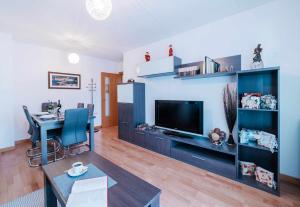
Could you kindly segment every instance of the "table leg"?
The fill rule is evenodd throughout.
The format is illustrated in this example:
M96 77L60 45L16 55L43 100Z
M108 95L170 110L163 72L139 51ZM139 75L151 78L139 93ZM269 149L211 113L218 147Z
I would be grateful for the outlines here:
M41 141L41 145L42 161L42 165L47 165L48 163L48 158L47 153L48 151L47 146L48 148L47 143L47 130L42 127L40 127L40 133Z
M44 206L47 207L57 207L57 199L52 189L52 187L49 181L45 175L44 178Z
M160 195L156 196L152 201L152 202L149 207L160 207Z
M89 145L90 151L94 151L94 120L93 117L90 121L89 136Z

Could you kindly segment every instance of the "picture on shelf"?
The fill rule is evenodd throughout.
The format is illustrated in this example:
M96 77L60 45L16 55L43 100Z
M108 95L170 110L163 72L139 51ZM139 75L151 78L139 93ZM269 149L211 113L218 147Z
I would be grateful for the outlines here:
M274 150L278 148L278 144L277 139L275 135L264 131L247 129L242 129L239 133L240 143L243 144L255 144L268 148L273 154L274 152Z
M242 108L253 109L263 109L272 110L276 110L277 102L276 97L269 94L267 95L263 95L260 93L244 93L242 98L241 100Z
M241 171L242 175L249 176L253 176L255 175L255 171L256 167L255 163L251 162L240 161L240 163Z
M277 187L276 183L274 179L274 173L256 165L256 164L252 162L240 161L240 166L241 174L244 176L255 176L256 181L268 186L270 188L276 189Z

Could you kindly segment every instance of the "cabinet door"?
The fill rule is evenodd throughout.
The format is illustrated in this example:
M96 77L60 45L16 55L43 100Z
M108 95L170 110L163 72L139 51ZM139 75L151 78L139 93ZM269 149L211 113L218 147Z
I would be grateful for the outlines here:
M155 143L155 138L154 138L155 136L151 134L147 133L145 137L145 148L149 149L150 150L155 151L156 148Z
M166 138L162 138L161 140L161 144L160 153L167 156L170 156L171 146L171 142L170 140Z
M119 131L118 130L119 136L119 138L125 140L125 141L129 141L129 133L128 124L127 124L123 122L119 123L118 129Z
M126 106L122 103L118 103L118 122L119 124L122 120L123 122L125 118L124 113L125 109L124 111L125 107Z
M145 147L148 149L164 155L169 156L170 156L170 140L169 140L166 138L150 134L147 134L146 138L145 139Z
M133 143L139 146L144 147L145 147L145 132L136 131L135 134Z

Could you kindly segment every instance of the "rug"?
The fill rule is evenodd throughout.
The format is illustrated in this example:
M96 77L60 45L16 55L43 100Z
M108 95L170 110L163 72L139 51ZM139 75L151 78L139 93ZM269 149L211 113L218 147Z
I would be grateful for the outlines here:
M2 205L0 205L0 207L44 207L44 189L40 189L40 190L35 191L24 196L17 198L17 199ZM59 203L58 202L58 207L60 207Z
M44 189L40 189L40 190L35 191L24 196L17 198L17 199L2 205L0 205L0 207L44 207ZM60 207L60 205L57 206Z

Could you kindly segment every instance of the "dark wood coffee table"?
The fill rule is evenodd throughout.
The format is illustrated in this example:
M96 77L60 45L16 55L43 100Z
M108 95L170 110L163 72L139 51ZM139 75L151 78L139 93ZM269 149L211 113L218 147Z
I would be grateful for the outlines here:
M74 156L64 160L47 165L43 166L42 168L44 172L45 188L45 207L57 207L57 200L59 201L62 207L65 207L67 201L59 190L53 179L55 177L64 173L65 170L69 169L74 162L81 161L85 164L92 163L116 181L117 181L117 184L108 189L108 207L160 207L160 196L161 190L143 180L123 169L114 164L108 160L97 154L93 152L86 152L78 156Z

